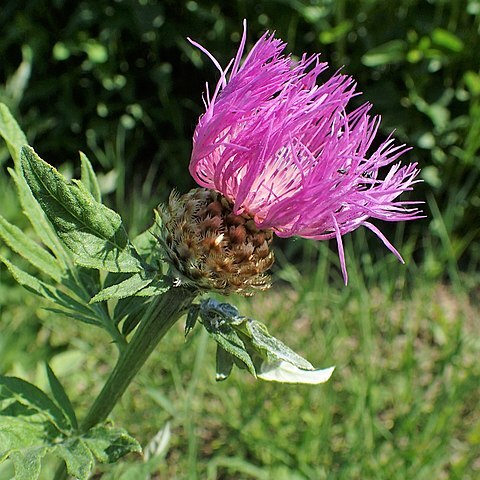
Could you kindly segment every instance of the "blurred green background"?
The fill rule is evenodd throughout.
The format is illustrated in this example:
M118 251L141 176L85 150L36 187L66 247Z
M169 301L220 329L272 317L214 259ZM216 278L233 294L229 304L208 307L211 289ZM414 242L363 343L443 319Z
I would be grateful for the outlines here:
M359 230L346 238L350 286L342 287L337 260L326 244L296 240L277 243L276 291L266 293L258 300L236 302L247 312L268 323L280 338L293 338L294 346L319 366L339 365L331 384L316 389L254 384L239 374L224 384L214 384L212 348L199 333L184 349L179 331L162 356L153 361L116 413L117 421L137 434L144 444L169 418L173 424L170 444L148 468L138 459L130 459L102 478L148 478L150 468L154 478L236 478L284 479L359 478L472 479L480 477L479 367L478 310L480 251L480 0L351 0L123 1L3 0L0 10L0 100L8 105L40 155L68 175L77 173L79 149L93 161L109 204L119 210L132 233L145 229L151 220L153 207L167 198L173 186L183 193L195 185L187 172L193 130L203 107L201 98L206 82L215 83L218 75L210 61L186 41L187 35L207 47L224 66L236 52L244 17L248 20L249 46L267 29L276 31L293 55L321 52L332 68L354 76L363 95L355 101L370 102L383 118L381 135L394 131L398 141L415 147L405 155L405 161L419 161L423 180L411 198L425 201L426 219L398 226L383 226L408 263L401 267L374 237ZM89 403L90 389L97 390L113 361L93 334L68 324L59 332L59 321L40 309L37 299L15 286L9 275L0 266L0 371L42 381L31 372L46 358L56 364L81 408ZM8 220L25 225L5 169L11 164L5 146L0 145L0 210Z

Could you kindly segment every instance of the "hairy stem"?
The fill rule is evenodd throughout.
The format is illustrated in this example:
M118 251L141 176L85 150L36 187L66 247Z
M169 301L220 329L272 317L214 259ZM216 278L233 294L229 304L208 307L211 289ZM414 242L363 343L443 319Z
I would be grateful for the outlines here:
M197 293L184 287L172 288L152 301L133 337L124 351L120 354L117 363L87 415L81 424L80 429L81 433L88 431L92 427L105 420L119 400L140 369L163 337L190 305ZM56 471L55 480L63 480L67 478L65 463Z

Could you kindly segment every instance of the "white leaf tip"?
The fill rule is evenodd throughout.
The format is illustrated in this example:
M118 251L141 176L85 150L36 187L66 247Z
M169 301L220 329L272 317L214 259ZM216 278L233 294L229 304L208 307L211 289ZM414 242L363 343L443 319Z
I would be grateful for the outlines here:
M273 363L263 363L257 375L258 378L268 381L275 381L285 383L310 384L314 385L324 383L328 381L333 373L335 366L324 369L314 370L307 370L301 369L285 361L280 361Z

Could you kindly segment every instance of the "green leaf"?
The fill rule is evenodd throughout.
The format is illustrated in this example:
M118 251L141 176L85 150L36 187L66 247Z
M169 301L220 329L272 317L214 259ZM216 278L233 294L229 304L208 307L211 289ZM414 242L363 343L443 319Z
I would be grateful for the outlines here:
M152 283L156 275L156 271L151 273L135 274L119 283L103 289L99 292L91 299L90 303L95 303L105 301L112 299L120 299L133 296L138 292Z
M129 241L120 217L116 212L97 202L81 183L75 181L68 183L62 175L53 167L39 158L31 147L23 147L21 153L21 160L24 176L33 194L54 227L58 235L74 255L76 263L82 266L116 272L137 272L142 269L141 262Z
M64 460L67 468L67 472L74 477L80 480L87 480L94 465L94 458L92 453L82 440L74 438L76 439L69 439L55 446L51 451L58 457Z
M253 376L256 376L255 366L243 340L237 332L229 325L225 324L219 325L218 323L206 321L205 317L200 314L203 324L210 335L225 351L242 362Z
M145 231L135 237L132 242L145 263L151 264L154 268L159 269L163 263L163 251L160 247L158 238L160 234L159 227L161 224L161 220L158 211L154 209L154 217L155 215L154 223Z
M48 364L46 364L47 375L51 391L54 398L57 404L62 410L66 418L68 418L70 425L73 429L77 429L78 427L77 419L72 405L63 387Z
M120 299L115 306L114 311L113 317L117 323L118 323L127 316L134 315L139 311L144 309L149 302L149 300L141 297L136 296L134 297L128 297L124 299Z
M471 70L469 70L464 73L463 78L466 85L472 96L480 96L480 77L479 73L476 72Z
M100 312L98 308L90 306L80 298L78 298L72 290L65 290L65 292L52 287L52 291L54 292L53 302L69 312L63 312L72 317L72 313L90 317L92 320L97 321L104 318L103 312Z
M155 222L153 225L143 232L139 234L134 238L132 242L141 256L149 256L153 250L158 249L158 241L156 237L157 224ZM155 210L155 215L158 216L158 214Z
M209 331L210 334L224 350L242 362L253 376L256 376L256 371L255 366L249 353L246 348L246 346L239 335L232 329L228 328L223 330L221 333L217 332Z
M91 314L91 310L86 306L75 300L70 296L62 292L53 286L22 270L0 255L0 259L6 266L16 281L26 289L38 295L48 299L64 307L73 309Z
M265 325L257 321L251 319L247 319L244 325L255 349L264 352L267 358L272 357L274 361L281 360L302 369L313 370L314 368L310 363L291 349L278 339L270 335Z
M306 360L270 334L265 325L255 320L240 316L237 309L233 306L225 303L220 303L212 299L202 300L200 305L192 305L193 315L199 315L202 323L208 332L218 343L216 360L217 368L217 380L225 380L229 375L234 363L243 362L251 373L259 379L289 383L319 384L328 381L335 367L317 370Z
M101 326L102 324L97 317L96 312L86 305L75 299L69 294L63 292L51 285L25 272L0 255L0 260L5 264L15 280L26 289L59 305L62 309L45 307L46 310L65 315L85 323Z
M148 305L143 302L138 304L137 303L137 308L131 311L126 318L124 317L119 317L120 320L124 319L121 331L124 337L128 336L136 327L139 324L143 317L143 315ZM133 300L132 298L128 300Z
M0 254L0 259L6 266L16 281L26 289L36 294L55 302L57 301L56 290L53 286L46 283L31 275L17 267L1 255Z
M126 336L130 334L140 322L143 317L144 312L146 311L150 304L150 299L145 297L136 295L136 296L119 300L115 307L113 317L117 324L123 321L122 329L121 330L123 335Z
M46 445L44 445L44 434L49 431L45 426L46 420L42 421L41 417L30 415L27 422L24 417L17 418L12 415L5 415L0 410L0 463L10 457L15 462L14 454L21 454L22 451L26 453L31 447L40 461L46 451Z
M167 283L164 278L157 276L151 284L137 291L135 295L141 297L148 297L157 296L162 294L166 292L171 286L171 284Z
M442 47L456 53L460 53L464 48L464 44L462 40L457 36L453 33L440 27L436 27L433 31L431 35L432 40L435 45Z
M28 143L25 135L5 104L0 103L0 135L4 138L11 155L14 160L15 169L8 169L16 185L20 201L24 212L31 222L33 227L43 243L65 264L68 264L68 258L52 227L46 219L40 207L33 197L21 173L20 160L20 156L21 148Z
M90 315L85 315L79 314L74 311L55 308L45 307L44 309L53 313L60 314L70 318L72 318L83 323L100 327L104 327L102 323L94 318Z
M352 30L353 24L352 20L344 20L336 25L336 26L329 29L323 30L319 35L319 39L322 44L330 44L342 39Z
M234 364L234 360L232 355L221 347L218 343L217 345L216 356L216 381L222 381L227 379L231 372Z
M65 461L68 473L81 480L88 480L96 459L101 462L113 462L129 452L142 452L139 443L125 431L108 424L99 425L82 434L71 427L73 412L67 413L71 406L65 408L70 402L50 369L49 378L56 401L62 405L63 411L43 392L33 385L18 378L0 376L0 463L9 458L13 461L16 480L35 480L39 477L42 459L46 453L54 454Z
M363 64L369 67L375 67L387 64L398 63L403 61L406 55L407 45L405 41L397 39L385 43L369 50L369 52L362 56L361 60Z
M131 436L123 429L113 427L109 425L101 425L92 428L82 437L85 443L99 461L103 463L113 463L123 456L132 452L141 453L142 449L138 441Z
M5 141L16 166L18 166L21 147L29 143L25 135L14 118L6 105L0 102L0 135Z
M40 447L23 451L16 451L11 453L9 457L11 459L14 466L15 474L15 480L31 480L39 477L41 469L41 461L47 452L47 446Z
M12 177L17 188L18 195L23 211L29 220L32 226L42 242L50 249L61 264L66 266L71 264L71 259L46 216L41 207L34 197L23 176L12 169L9 169L9 172Z
M196 325L199 314L200 309L199 305L195 304L192 304L187 314L187 317L185 325L185 338L192 331L195 326Z
M27 417L41 415L51 426L59 432L69 430L69 422L60 408L42 391L35 386L21 379L14 377L0 376L0 417L13 410L17 413L21 412L23 417Z
M26 259L34 266L44 273L48 275L57 282L60 282L63 275L63 269L58 263L57 259L54 257L43 248L30 238L20 229L6 220L0 214L0 236L11 249Z
M80 152L81 168L81 182L90 193L97 202L101 203L101 193L97 178L93 168L87 156L82 152Z

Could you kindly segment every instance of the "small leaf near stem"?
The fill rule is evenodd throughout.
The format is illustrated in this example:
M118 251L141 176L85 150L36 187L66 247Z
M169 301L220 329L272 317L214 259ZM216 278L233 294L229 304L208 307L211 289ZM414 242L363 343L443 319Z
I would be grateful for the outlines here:
M136 332L124 352L120 354L117 363L99 395L95 401L86 417L80 425L80 432L85 432L105 420L155 348L168 331L190 306L196 295L197 291L184 287L176 287L170 289L163 294L153 299L144 315ZM64 463L56 472L55 480L61 480L67 477Z
M141 452L141 445L124 430L107 423L93 427L85 432L79 433L76 424L76 419L70 402L62 386L50 368L46 367L53 396L51 397L37 387L24 380L14 377L0 376L0 463L8 458L13 462L16 480L37 480L40 476L42 459L48 452L64 460L69 474L79 480L85 480L89 478L96 459L100 462L112 462L130 452Z
M217 342L217 354L216 358L217 370L216 379L220 381L225 380L230 374L234 364L247 369L255 377L263 380L287 383L318 384L326 382L333 373L334 367L317 370L306 360L270 334L265 325L255 320L240 315L236 307L226 303L220 303L212 299L202 300L199 305L192 305L189 315L192 319L190 329L194 327L194 320L198 317L211 337Z

